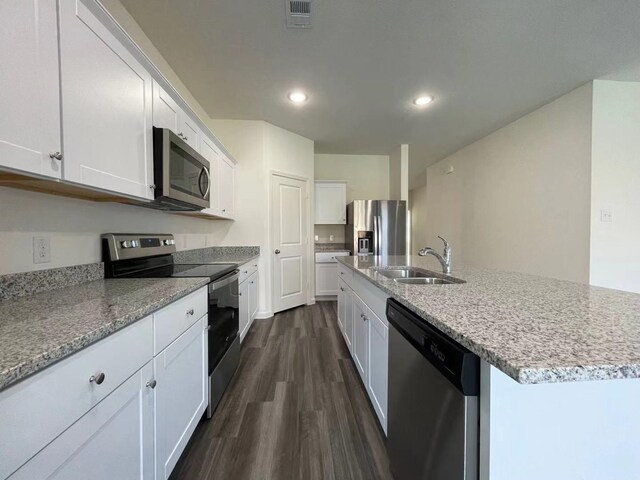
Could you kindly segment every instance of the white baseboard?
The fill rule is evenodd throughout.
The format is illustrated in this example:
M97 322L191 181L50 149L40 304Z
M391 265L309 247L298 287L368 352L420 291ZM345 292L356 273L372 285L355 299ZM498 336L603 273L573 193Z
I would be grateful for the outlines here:
M274 313L270 311L258 311L255 318L258 319L265 319L270 318L274 316Z
M316 297L316 299L315 300L320 302L321 301L337 301L337 296L327 295L326 296L322 296Z

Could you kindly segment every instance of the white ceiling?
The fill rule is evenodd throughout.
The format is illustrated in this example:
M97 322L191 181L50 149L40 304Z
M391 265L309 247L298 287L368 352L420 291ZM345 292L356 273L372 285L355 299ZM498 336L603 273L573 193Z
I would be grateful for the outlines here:
M426 164L432 163L593 78L613 77L616 71L635 76L632 66L640 64L640 0L313 0L313 28L309 30L286 29L284 0L121 0L126 7L212 118L261 119L315 140L317 153L387 154L399 143L410 143L411 175L421 172ZM294 107L285 97L294 88L304 89L311 97L303 107ZM410 102L419 92L436 96L436 101L426 109L418 110Z

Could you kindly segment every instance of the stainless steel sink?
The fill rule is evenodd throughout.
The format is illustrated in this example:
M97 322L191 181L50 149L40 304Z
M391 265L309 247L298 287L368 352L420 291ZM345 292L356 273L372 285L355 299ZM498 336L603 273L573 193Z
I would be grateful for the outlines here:
M431 277L410 277L408 278L398 278L394 279L395 282L403 284L422 285L441 285L452 284L457 283L443 278Z
M412 278L429 277L433 277L433 273L428 271L417 268L411 267L399 267L397 268L393 268L375 269L379 274L392 279L403 279Z

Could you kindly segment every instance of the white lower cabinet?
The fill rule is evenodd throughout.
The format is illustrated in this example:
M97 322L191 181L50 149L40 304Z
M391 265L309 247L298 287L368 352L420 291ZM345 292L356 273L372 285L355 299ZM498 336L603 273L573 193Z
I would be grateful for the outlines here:
M150 361L102 401L11 476L11 480L27 480L40 479L73 480L84 478L89 478L97 480L128 479L154 480L154 447L153 390L147 385L153 378L153 369ZM41 407L46 409L46 399Z
M366 386L366 379L368 372L368 346L369 348L368 335L369 331L367 322L367 318L364 304L357 294L353 294L353 308L354 318L352 350L353 359L363 381Z
M259 283L258 262L254 261L240 267L239 292L239 325L240 341L243 342L257 314L259 305L258 301L259 297Z
M324 296L333 296L338 294L337 282L338 274L337 263L316 263L315 266L316 270L315 275L315 279L316 283L315 288L315 293L317 297Z
M0 391L0 479L42 479L71 480L88 478L95 479L142 480L167 479L184 449L206 408L208 399L208 343L207 286L148 316L7 389ZM154 357L154 345L159 347Z
M356 366L383 430L386 434L387 429L388 373L388 326L384 310L387 295L366 281L355 277L352 282L353 288L340 278L339 282L338 305L338 323ZM364 298L370 299L371 303L365 303Z
M191 327L158 355L153 359L156 383L155 390L155 433L156 479L166 480L171 473L207 406L207 357L208 353L207 342L207 317L205 316Z

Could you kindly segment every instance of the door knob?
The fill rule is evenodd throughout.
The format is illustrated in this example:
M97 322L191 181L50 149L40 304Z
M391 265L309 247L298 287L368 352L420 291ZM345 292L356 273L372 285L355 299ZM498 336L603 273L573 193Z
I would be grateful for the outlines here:
M278 249L276 249L275 252L276 255L280 254L282 252Z

